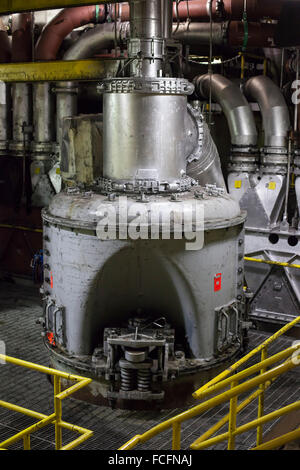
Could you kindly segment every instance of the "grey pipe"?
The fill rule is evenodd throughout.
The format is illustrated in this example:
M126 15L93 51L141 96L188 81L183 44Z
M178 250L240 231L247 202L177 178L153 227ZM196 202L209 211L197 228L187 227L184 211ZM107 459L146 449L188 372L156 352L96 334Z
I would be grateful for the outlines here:
M172 35L173 13L173 0L161 0L161 9L162 31L162 36L167 39L170 39Z
M208 98L210 93L210 86L212 91L212 99L220 105L227 119L230 131L232 145L241 146L256 146L258 137L254 117L248 102L237 85L221 75L217 74L211 75L208 74L194 78L195 90L198 96L204 98Z
M264 147L286 147L287 143L287 136L291 126L289 113L287 105L279 87L269 78L263 75L250 78L245 86L245 93L248 98L253 100L258 103L262 114L265 138Z
M33 98L34 114L33 118L34 124L34 139L35 143L50 143L55 141L55 131L54 116L55 112L54 107L53 95L51 92L51 87L50 83L40 83L34 85L33 90Z
M63 56L63 60L75 60L86 59L91 57L103 49L112 49L115 45L115 36L118 44L125 38L129 30L129 22L125 22L121 23L106 23L98 25L84 33L68 50ZM77 114L77 82L58 82L56 90L57 94L57 141L61 146L62 138L63 119ZM115 25L117 29L115 33Z
M11 89L9 84L0 81L0 152L2 151L6 152L8 148L8 143L11 138Z

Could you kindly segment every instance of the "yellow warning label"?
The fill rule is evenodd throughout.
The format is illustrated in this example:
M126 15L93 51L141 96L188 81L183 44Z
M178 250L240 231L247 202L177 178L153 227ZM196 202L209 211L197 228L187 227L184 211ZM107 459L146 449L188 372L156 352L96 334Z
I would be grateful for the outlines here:
M277 189L276 188L276 183L274 182L270 182L268 186L268 189L273 190Z
M56 170L56 174L60 175L61 171L60 173L60 168L57 168Z
M235 188L240 189L242 186L242 181L240 180L236 180L235 183Z
M38 168L35 168L34 172L36 175L40 174L40 168L36 167Z

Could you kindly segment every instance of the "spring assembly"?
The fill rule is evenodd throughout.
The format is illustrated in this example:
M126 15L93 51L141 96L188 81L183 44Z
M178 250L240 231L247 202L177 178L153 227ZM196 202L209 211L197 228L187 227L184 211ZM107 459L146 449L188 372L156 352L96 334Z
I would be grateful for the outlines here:
M150 390L151 382L151 372L149 368L147 369L139 369L137 375L137 386L139 391L143 392L148 391Z
M121 377L121 390L126 391L131 391L136 389L136 375L137 371L134 369L130 369L125 367L121 367L120 369Z

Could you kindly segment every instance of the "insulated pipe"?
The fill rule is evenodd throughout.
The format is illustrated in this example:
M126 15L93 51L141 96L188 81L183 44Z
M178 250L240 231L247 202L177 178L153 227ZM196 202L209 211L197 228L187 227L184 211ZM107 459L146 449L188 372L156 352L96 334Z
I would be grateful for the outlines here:
M245 85L245 94L248 99L251 99L258 103L262 114L265 138L264 147L286 147L287 141L287 136L291 126L289 113L287 105L279 87L268 77L263 75L250 78Z
M227 119L230 131L232 145L241 146L257 146L257 132L253 114L249 104L238 86L223 76L218 74L211 75L207 74L205 75L199 76L194 79L195 90L198 96L207 99L210 94L210 86L212 93L212 99L220 105Z
M196 46L207 45L210 40L210 23L190 22L192 23L180 23L179 25L173 24L173 37L183 43ZM231 21L230 23L226 22L213 23L212 28L212 39L213 45L218 46L228 45L232 47L239 47L243 45L244 37L244 24L240 21ZM256 23L248 23L248 38L247 47L269 47L273 45L273 39L276 26L272 24Z
M66 36L72 32L73 30L86 24L99 22L100 23L104 22L106 18L106 12L105 5L95 5L91 6L88 6L62 9L45 27L36 45L36 60L55 60L61 45Z
M173 1L173 21L180 20L184 21L188 19L205 21L209 21L209 3L205 0L191 0L187 1L182 1L177 5ZM286 0L247 0L246 7L248 21L257 21L264 17L275 19L279 19L282 8ZM212 14L213 20L227 19L236 20L241 20L244 10L245 0L225 0L221 3L216 0L212 0ZM114 20L116 18L122 21L129 21L130 9L128 3L120 3L118 4L110 5L108 9L110 17ZM299 0L291 0L296 2Z
M129 32L129 25L128 21L123 23L117 23L117 26L113 23L106 23L94 27L83 33L78 39L66 52L63 57L63 60L77 60L90 58L103 49L111 49L114 47L115 35L115 28L116 30L116 35L117 43L126 38Z

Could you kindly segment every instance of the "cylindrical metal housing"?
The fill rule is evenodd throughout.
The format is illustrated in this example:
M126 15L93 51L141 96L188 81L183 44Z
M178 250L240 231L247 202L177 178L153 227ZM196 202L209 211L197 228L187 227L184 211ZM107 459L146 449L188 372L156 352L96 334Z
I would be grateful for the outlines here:
M104 177L113 180L129 180L140 179L166 181L178 180L186 170L186 131L188 118L187 113L187 97L183 94L173 94L137 93L131 92L127 93L104 93Z

